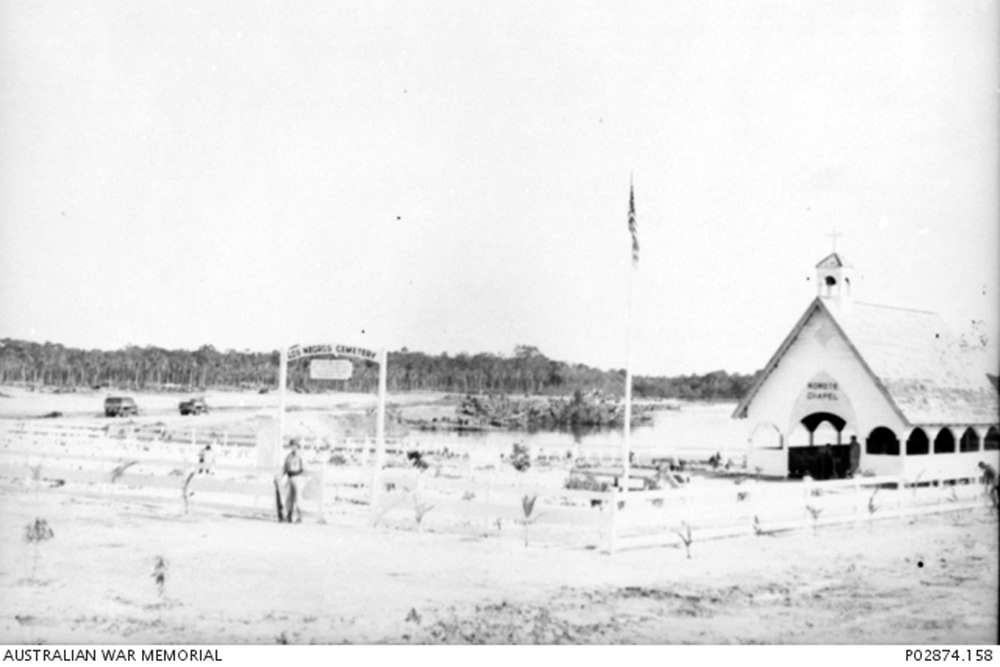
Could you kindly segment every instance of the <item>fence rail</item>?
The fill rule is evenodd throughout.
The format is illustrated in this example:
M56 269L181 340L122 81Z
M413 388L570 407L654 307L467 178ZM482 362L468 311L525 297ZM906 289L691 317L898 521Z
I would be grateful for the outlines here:
M515 526L533 541L596 548L611 553L627 549L665 545L730 536L817 528L843 523L859 523L923 513L963 510L983 505L982 488L971 475L944 485L915 485L898 476L862 477L849 480L805 482L765 482L697 479L682 488L623 492L615 487L607 491L566 489L571 470L536 465L523 474L494 464L476 466L475 460L451 459L434 470L418 470L405 459L405 442L398 441L383 475L384 486L367 512L374 524L498 535ZM157 447L140 439L114 436L95 428L65 428L19 422L0 424L0 477L26 479L46 485L91 484L89 491L107 495L127 494L189 506L263 515L273 515L274 469L257 467L253 449L234 441L219 446L210 466L198 463L199 440L160 441ZM340 503L369 504L371 468L332 463L331 450L360 453L364 462L371 442L355 438L330 449L307 449L306 508L323 518ZM107 447L95 455L93 446L74 452L73 443L93 444L97 438ZM208 466L210 473L194 474Z

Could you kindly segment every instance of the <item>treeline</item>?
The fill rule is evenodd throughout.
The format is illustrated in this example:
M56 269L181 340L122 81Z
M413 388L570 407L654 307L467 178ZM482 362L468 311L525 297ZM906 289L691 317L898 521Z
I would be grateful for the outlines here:
M0 342L0 383L70 390L78 388L110 387L125 390L201 391L211 388L231 388L264 391L278 388L279 352L219 351L208 344L195 350L169 350L153 346L131 346L112 351L75 349L48 342L43 344L3 338ZM534 346L518 345L511 356L488 353L448 355L430 355L405 349L388 354L387 385L390 392L426 391L505 395L526 394L570 395L579 391L621 396L624 391L624 370L603 370L549 359ZM751 387L754 376L716 371L708 374L667 377L634 376L633 393L636 398L669 398L699 400L737 399ZM378 365L355 360L353 375L349 380L332 382L309 379L309 359L289 364L288 385L291 390L305 393L331 391L370 392L377 391Z

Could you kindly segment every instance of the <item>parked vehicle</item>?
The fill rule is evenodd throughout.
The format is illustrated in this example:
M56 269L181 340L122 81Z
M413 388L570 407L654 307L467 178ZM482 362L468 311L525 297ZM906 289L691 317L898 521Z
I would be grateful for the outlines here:
M105 399L104 408L106 417L129 416L134 416L139 414L138 408L133 398L129 397L109 397Z
M207 404L203 398L193 398L183 401L179 404L179 411L182 416L192 415L207 414L209 410Z

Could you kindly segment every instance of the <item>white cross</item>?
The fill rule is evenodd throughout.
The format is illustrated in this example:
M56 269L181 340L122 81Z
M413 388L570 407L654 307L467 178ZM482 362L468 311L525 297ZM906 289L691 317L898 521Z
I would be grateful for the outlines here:
M834 226L831 233L826 235L832 239L832 250L835 254L836 252L837 237L844 235L837 231L835 226Z

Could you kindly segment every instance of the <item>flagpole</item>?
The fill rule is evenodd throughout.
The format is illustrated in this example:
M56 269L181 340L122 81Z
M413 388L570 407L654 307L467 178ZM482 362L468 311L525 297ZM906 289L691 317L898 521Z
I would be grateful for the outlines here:
M634 262L629 271L629 284L627 326L626 360L625 395L625 419L622 486L622 492L627 494L629 487L630 465L630 446L632 407L631 347L632 341L632 308L635 267Z
M622 493L627 493L629 489L630 465L630 452L632 405L632 385L631 362L632 328L632 308L634 285L634 278L637 267L639 246L637 235L637 225L634 200L634 186L630 174L630 189L628 225L632 240L632 260L629 270L629 287L627 309L626 369L625 386L625 426L623 444L624 449L623 458Z

